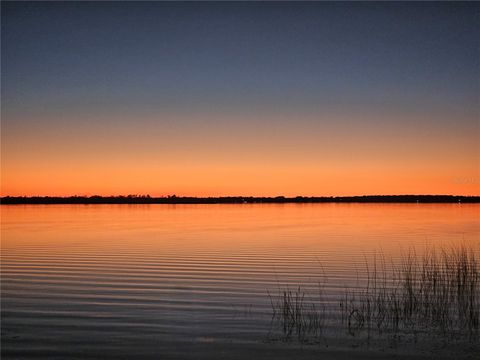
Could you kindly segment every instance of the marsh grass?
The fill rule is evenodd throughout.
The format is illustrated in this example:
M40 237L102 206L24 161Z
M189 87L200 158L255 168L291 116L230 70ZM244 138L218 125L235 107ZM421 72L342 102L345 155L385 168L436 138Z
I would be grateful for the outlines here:
M293 289L287 287L283 289L279 287L277 295L269 295L272 312L272 323L281 329L284 340L288 340L294 337L303 342L308 340L320 338L323 333L327 316L325 302L323 298L323 286L320 284L317 298L309 295L299 286Z
M383 254L377 255L370 261L365 260L365 272L355 288L346 288L339 304L339 309L330 309L332 313L341 314L333 319L339 323L333 325L344 329L352 336L366 335L367 341L373 337L388 336L394 339L410 335L416 342L420 336L428 336L447 341L458 339L478 342L480 331L480 264L477 256L473 249L463 246L439 250L427 249L422 256L418 256L413 249L402 255L400 261L390 261L388 265ZM269 294L272 311L272 321L281 328L285 340L295 336L301 341L323 335L327 318L323 287L322 282L318 297L309 296L300 286L293 289L280 288L275 296Z

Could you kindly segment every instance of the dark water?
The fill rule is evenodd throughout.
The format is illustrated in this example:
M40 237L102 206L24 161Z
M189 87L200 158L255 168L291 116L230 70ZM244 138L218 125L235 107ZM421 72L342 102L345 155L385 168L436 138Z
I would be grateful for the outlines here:
M394 260L413 247L420 253L427 246L446 246L466 244L479 248L480 206L461 204L424 205L414 204L261 204L255 205L95 205L1 206L1 278L2 356L6 358L82 358L183 357L203 344L223 343L234 344L262 342L272 336L270 303L267 290L273 293L281 286L302 286L313 291L321 280L325 283L325 303L335 305L346 286L355 286L362 276L362 267L378 252Z

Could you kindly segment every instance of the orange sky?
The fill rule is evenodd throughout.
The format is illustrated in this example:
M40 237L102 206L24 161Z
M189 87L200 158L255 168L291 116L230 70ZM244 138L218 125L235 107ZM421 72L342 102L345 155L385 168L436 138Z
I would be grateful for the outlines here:
M344 118L332 118L334 125L320 129L308 122L308 116L296 127L289 126L287 119L276 119L278 126L272 129L262 123L270 124L274 120L262 118L262 122L245 123L239 116L225 124L222 116L194 120L205 125L201 128L184 126L185 118L171 116L165 121L172 126L159 128L152 118L142 118L143 128L105 126L104 121L86 128L71 129L60 124L54 132L39 127L27 132L9 132L2 140L2 195L89 195L148 194L155 196L173 194L191 196L251 195L258 196L397 194L449 194L480 195L478 147L472 134L465 134L419 126L415 128L408 126L393 133L390 127L378 125L369 129L349 129ZM129 124L134 123L134 119L127 118L117 121ZM413 124L416 119L411 117L405 120ZM241 124L234 128L231 123Z

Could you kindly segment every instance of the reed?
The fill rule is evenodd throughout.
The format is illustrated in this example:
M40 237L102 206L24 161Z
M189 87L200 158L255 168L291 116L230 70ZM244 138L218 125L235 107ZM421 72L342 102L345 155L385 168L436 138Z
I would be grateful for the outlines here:
M385 335L394 337L403 336L412 336L416 339L420 336L440 336L441 340L462 339L478 342L480 333L480 262L474 250L465 246L439 250L428 249L419 257L412 249L403 255L399 262L392 261L387 264L384 255L376 256L370 261L365 260L365 275L356 288L346 289L339 303L339 309L331 309L332 313L341 314L332 319L338 323L332 326L343 328L352 336L366 334L368 341L372 336ZM273 322L280 326L286 339L296 335L299 340L321 336L325 328L327 314L322 283L319 297L312 297L299 286L293 290L279 288L276 296L270 296Z
M319 338L322 336L327 316L325 302L322 295L323 293L320 285L317 299L305 292L300 285L292 290L287 287L283 289L279 288L278 292L275 296L269 295L272 311L272 323L276 325L281 329L284 341L295 337L301 342L314 338Z

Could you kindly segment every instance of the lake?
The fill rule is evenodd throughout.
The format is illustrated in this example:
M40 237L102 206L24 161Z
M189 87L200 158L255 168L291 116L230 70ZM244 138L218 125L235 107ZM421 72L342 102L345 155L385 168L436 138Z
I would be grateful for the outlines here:
M364 280L365 266L378 256L394 263L413 250L418 254L431 247L446 248L462 244L478 250L480 245L480 205L470 204L233 204L229 205L14 205L1 207L1 277L2 357L9 358L210 358L211 351L233 359L233 351L249 348L273 355L278 348L285 355L299 347L306 358L315 354L315 346L286 345L272 322L271 295L286 287L294 289L300 285L306 292L315 292L321 282L326 305L334 309L346 288L354 288ZM343 332L331 330L332 345L349 336ZM338 316L333 310L329 316Z

